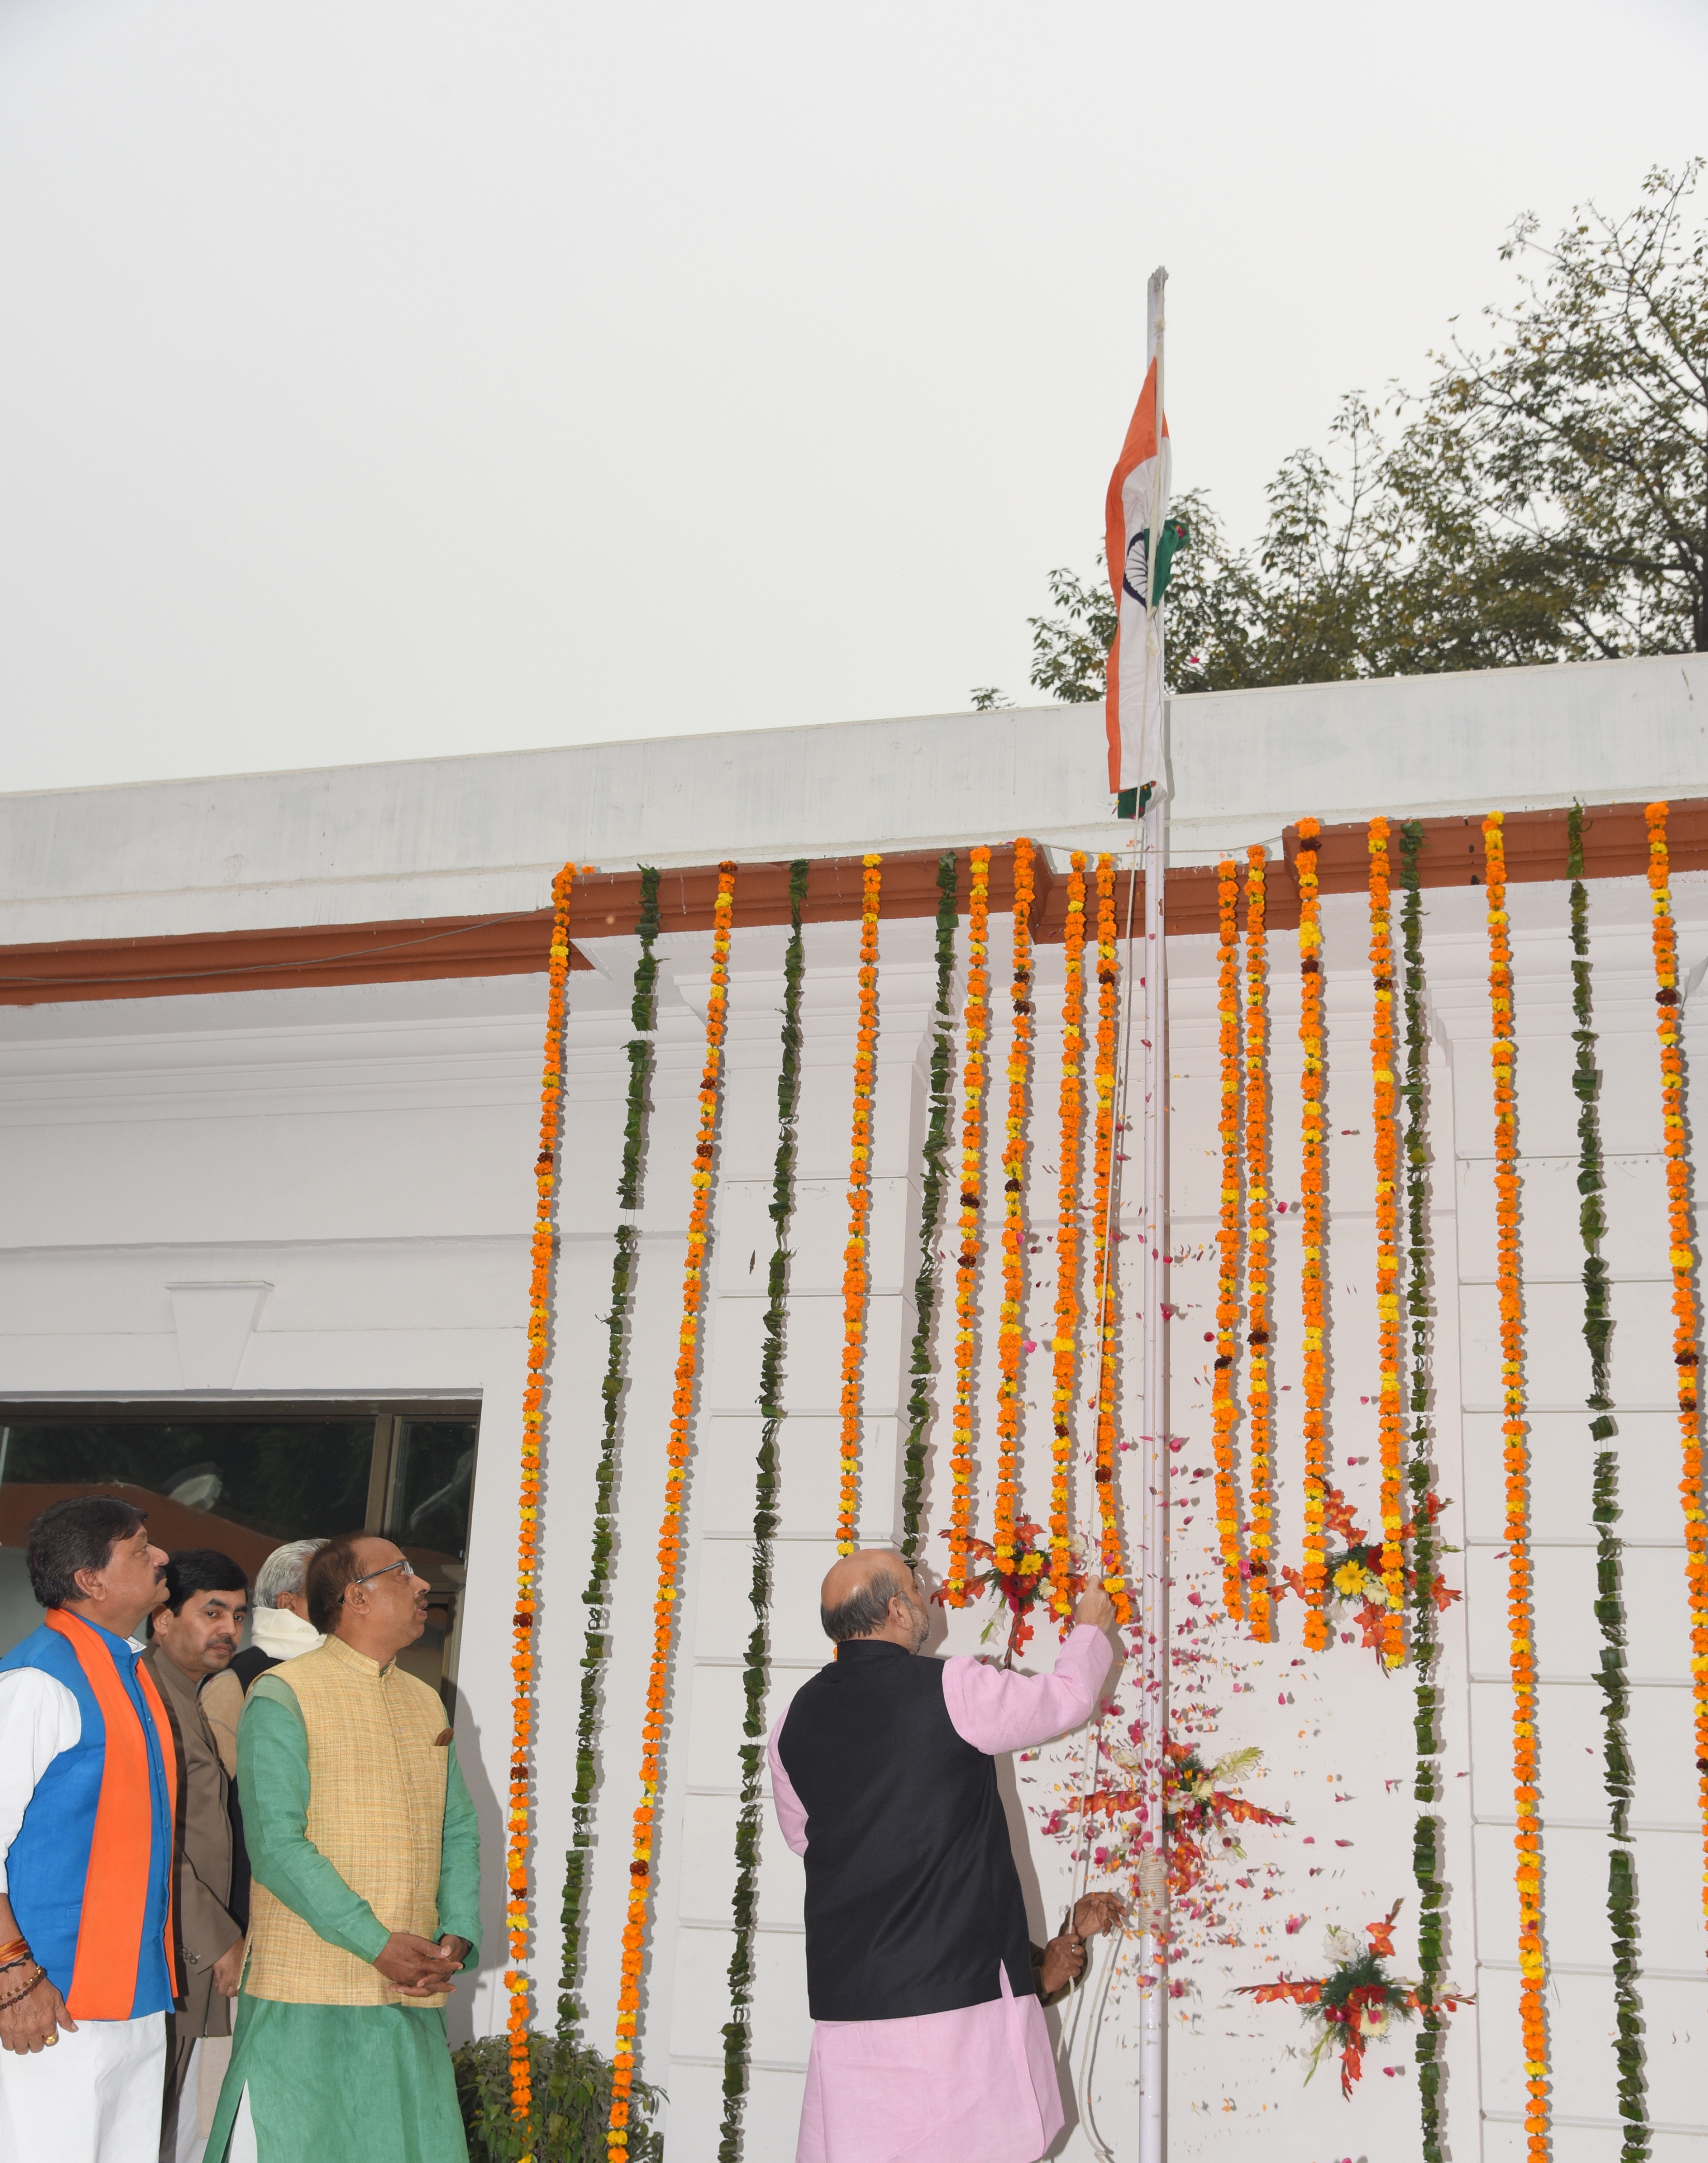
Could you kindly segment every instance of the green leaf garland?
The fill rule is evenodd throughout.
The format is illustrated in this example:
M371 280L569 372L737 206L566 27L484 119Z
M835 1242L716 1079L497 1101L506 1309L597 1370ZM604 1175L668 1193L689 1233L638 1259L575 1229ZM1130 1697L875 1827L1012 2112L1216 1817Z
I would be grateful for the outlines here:
M1619 1517L1617 1453L1602 1448L1593 1460L1592 1516L1597 1528L1597 1596L1595 1610L1603 1641L1597 1681L1604 1697L1604 1781L1610 1802L1610 1841L1607 1905L1613 1955L1619 2111L1624 2121L1621 2163L1643 2163L1651 2151L1643 2078L1643 2023L1637 1977L1635 1866L1628 1827L1632 1773L1625 1729L1628 1709L1625 1668L1625 1619L1621 1586L1623 1545L1614 1528ZM1599 1123L1600 1074L1593 1011L1587 890L1583 879L1583 810L1575 804L1568 821L1575 1058L1572 1084L1578 1100L1580 1223L1585 1253L1583 1331L1591 1363L1590 1436L1598 1444L1610 1442L1616 1432L1607 1375L1611 1323L1607 1296L1607 1265L1598 1250L1606 1229L1602 1201L1605 1177Z
M611 1513L627 1361L636 1244L633 1217L640 1208L648 1105L647 1087L652 1068L659 963L653 949L660 930L658 869L643 867L638 932L641 945L633 978L630 1018L637 1036L624 1047L629 1069L617 1201L626 1218L616 1228L608 1330L608 1361L602 1385L603 1427L596 1477L589 1579L581 1597L588 1610L582 1672L572 1814L572 1843L567 1856L562 1908L563 1963L558 2009L560 2034L573 2034L586 2014L579 1997L583 1954L586 1874L592 1843L601 1684L609 1640L609 1597L613 1539Z
M1410 1336L1408 1361L1411 1426L1408 1474L1412 1499L1416 1770L1413 1791L1418 1804L1439 1803L1442 1790L1436 1761L1440 1754L1438 1612L1434 1596L1437 1565L1431 1401L1432 1307L1429 1279L1429 1150L1427 1126L1427 1040L1419 856L1425 839L1423 823L1411 820L1400 828L1405 1070L1398 1093L1405 1107L1402 1141L1406 1188L1405 1300ZM1443 2019L1435 1998L1443 1969L1444 1888L1442 1878L1442 1819L1433 1810L1423 1809L1414 1825L1413 1869L1419 1895L1420 2029L1414 2045L1419 2079L1422 2150L1426 2163L1444 2163L1441 2117Z
M953 1029L952 1003L958 913L958 861L953 851L940 856L938 880L939 906L936 916L938 978L937 1016L930 1069L929 1113L924 1144L920 1230L921 1266L915 1284L916 1322L910 1369L913 1380L907 1407L910 1425L905 1451L902 1501L902 1553L911 1563L917 1556L927 1454L926 1438L932 1411L928 1381L932 1370L931 1345L938 1286L937 1241L940 1225L944 1180L943 1158L949 1131Z
M791 934L785 956L781 1056L777 1092L780 1133L770 1211L776 1229L770 1261L759 1401L763 1422L756 1467L751 1605L754 1617L744 1673L746 1706L741 1757L743 1774L735 1843L737 1876L733 1906L735 1936L729 1970L732 2019L724 2026L723 2105L718 2163L739 2163L749 2075L750 2018L756 1923L765 1699L769 1678L768 1619L778 1487L778 1439L781 1420L789 1260L787 1236L794 1205L801 1042L800 1012L804 965L802 914L809 866L802 858L791 865Z

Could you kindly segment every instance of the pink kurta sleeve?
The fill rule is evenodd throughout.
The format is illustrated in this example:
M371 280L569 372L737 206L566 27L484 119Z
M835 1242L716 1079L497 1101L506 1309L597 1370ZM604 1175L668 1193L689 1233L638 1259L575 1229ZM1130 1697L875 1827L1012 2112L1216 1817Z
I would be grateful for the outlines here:
M786 1844L797 1855L804 1855L807 1847L807 1814L783 1767L778 1751L778 1739L786 1713L776 1722L767 1739L767 1755L771 1780L774 1806Z
M1089 1623L1074 1626L1058 1652L1054 1672L1047 1675L1029 1675L1003 1670L968 1656L957 1656L944 1662L944 1702L954 1729L965 1742L990 1755L1034 1747L1080 1725L1091 1714L1115 1655L1104 1631Z

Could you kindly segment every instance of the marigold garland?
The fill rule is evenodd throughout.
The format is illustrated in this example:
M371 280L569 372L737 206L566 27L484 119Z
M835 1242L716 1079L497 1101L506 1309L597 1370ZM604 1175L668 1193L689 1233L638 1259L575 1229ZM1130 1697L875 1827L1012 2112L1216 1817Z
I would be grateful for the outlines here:
M1542 1930L1542 1832L1538 1811L1537 1715L1524 1358L1524 1320L1519 1242L1519 1190L1511 953L1507 910L1502 814L1494 812L1484 822L1491 1020L1497 1277L1504 1407L1503 1424L1514 1762L1516 1880L1519 1911L1520 2011L1528 2096L1524 2118L1528 2154L1540 2163L1549 2150L1549 2050L1545 1999L1547 1967Z
M974 1375L983 1195L983 1130L989 1023L988 926L990 849L983 846L971 851L969 919L969 973L964 1012L965 1055L962 1075L963 1087L955 1349L956 1385L953 1422L949 1570L943 1590L945 1604L961 1606L969 1603L968 1567L971 1523Z
M1114 858L1107 853L1099 855L1096 869L1099 1014L1094 1078L1096 1103L1094 1143L1094 1249L1098 1364L1094 1480L1099 1510L1102 1583L1115 1606L1118 1622L1125 1624L1131 1612L1123 1568L1115 1482L1117 1337L1117 1296L1115 1245L1120 1235L1113 1204L1117 1040L1120 992Z
M729 1969L732 2016L724 2027L723 2108L717 2163L739 2163L749 2073L750 2025L758 1902L765 1699L769 1679L769 1610L779 1484L778 1442L784 1414L782 1399L790 1253L788 1240L794 1206L802 1037L800 1011L805 966L802 915L809 877L809 862L799 858L791 864L791 930L784 961L784 998L777 1101L779 1127L770 1212L774 1225L774 1244L769 1261L759 1402L762 1427L755 1469L753 1558L750 1601L753 1620L744 1668L745 1708L741 1751L742 1777L735 1843L736 1882L731 1908L735 1935Z
M877 854L864 856L860 951L849 1196L849 1229L844 1257L844 1340L841 1367L841 1426L838 1550L842 1555L853 1552L856 1544L862 1423L860 1385L869 1287L868 1238L870 1203L871 1108L877 1030L878 922L882 858Z
M923 1143L919 1229L920 1263L914 1289L916 1321L910 1363L909 1429L905 1448L901 1508L903 1555L911 1562L917 1558L927 1461L927 1432L932 1417L932 1349L939 1280L938 1246L945 1177L943 1159L948 1142L953 1055L952 1003L957 927L958 858L950 850L939 856L938 875L939 903L936 918L937 996L929 1076L928 1112Z
M512 1747L508 1819L506 1930L512 1961L524 1961L530 1949L531 1774L541 1451L551 1337L551 1281L556 1248L555 1203L561 1135L565 1016L570 956L568 927L575 866L567 863L552 882L554 916L548 966L548 1006L543 1045L539 1144L535 1164L536 1211L530 1245L530 1312L519 1485L517 1588L513 1623ZM532 2109L529 1979L514 1967L506 1972L512 2118L526 2124Z
M1031 914L1033 896L1033 844L1023 836L1014 844L1011 956L1011 1035L1006 1071L1008 1097L1003 1157L1005 1219L1001 1235L1003 1293L998 1336L999 1377L997 1402L998 1467L995 1502L994 1550L998 1570L1010 1575L1016 1568L1014 1526L1018 1496L1021 1364L1024 1333L1021 1319L1026 1286L1026 1244L1022 1205L1033 1015Z
M1063 1621L1072 1616L1073 1565L1069 1524L1073 1411L1079 1361L1080 1235L1079 1191L1084 1115L1083 1065L1084 1039L1085 853L1075 851L1071 856L1064 938L1063 1039L1060 1086L1055 1328L1052 1342L1052 1417L1049 1598L1052 1611Z
M1657 802L1647 807L1653 911L1652 935L1655 974L1668 1199L1679 1427L1682 1448L1681 1495L1684 1521L1688 1596L1691 1619L1691 1664L1700 1803L1705 1825L1705 1862L1708 1862L1708 1522L1705 1511L1698 1378L1699 1354L1690 1166L1686 1140L1675 935L1670 903L1667 804ZM1705 1872L1704 1904L1708 1908L1708 1872Z
M1241 1222L1243 1150L1240 1121L1241 1078L1237 864L1226 858L1218 865L1218 1003L1220 1089L1219 1132L1221 1147L1215 1349L1212 1407L1217 1530L1226 1611L1234 1621L1245 1619L1246 1602L1241 1548L1241 1510L1235 1439L1239 1412L1234 1379L1241 1311L1242 1236Z
M1250 1439L1249 1616L1253 1638L1264 1642L1272 1638L1272 1465L1273 1411L1270 1351L1271 1202L1269 1154L1267 857L1261 844L1248 848L1246 887L1247 916L1245 1124L1247 1215L1247 1309L1249 1347L1248 1423Z
M1319 860L1320 825L1314 817L1299 821L1296 866L1299 893L1298 941L1301 977L1301 1180L1300 1192L1303 1333L1303 1532L1304 1643L1308 1650L1324 1650L1331 1641L1326 1611L1326 1533L1324 1508L1328 1477L1326 1434L1327 1364L1325 1347L1324 1210L1324 1010Z
M611 2158L626 2158L641 1970L645 1956L657 1793L682 1562L681 1524L698 1360L714 1146L719 1111L735 866L727 862L719 866L697 1132L682 1295L682 1311L667 1450L668 1466L657 1551L658 1578L642 1739L640 1804L635 1810L627 1917L624 1931L607 2144Z
M1378 1427L1382 1479L1382 1577L1388 1598L1382 1626L1382 1658L1390 1668L1405 1659L1404 1569L1401 1530L1402 1517L1402 1434L1399 1272L1398 1153L1388 821L1379 815L1368 826L1370 933L1369 956L1372 972L1373 1151L1376 1171L1376 1301L1378 1320Z

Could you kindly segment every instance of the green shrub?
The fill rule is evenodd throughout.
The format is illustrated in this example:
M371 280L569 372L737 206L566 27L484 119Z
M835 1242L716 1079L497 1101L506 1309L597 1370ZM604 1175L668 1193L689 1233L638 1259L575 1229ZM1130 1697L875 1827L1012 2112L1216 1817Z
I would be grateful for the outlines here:
M612 2092L612 2066L599 2052L570 2038L535 2034L530 2039L533 2118L525 2129L511 2117L509 2041L505 2035L478 2039L452 2054L472 2163L517 2163L527 2155L536 2163L606 2163L606 2130ZM634 2163L663 2163L662 2134L648 2124L663 2099L661 2092L636 2080L631 2099L628 2152Z

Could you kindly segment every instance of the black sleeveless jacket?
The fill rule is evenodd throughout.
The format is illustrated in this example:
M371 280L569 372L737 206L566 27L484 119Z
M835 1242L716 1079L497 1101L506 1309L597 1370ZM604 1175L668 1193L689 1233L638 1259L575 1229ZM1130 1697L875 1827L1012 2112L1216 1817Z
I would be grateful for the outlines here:
M884 1640L853 1640L796 1694L778 1738L779 1757L807 1813L805 1923L810 2014L817 2020L867 2020L929 2014L987 2002L1001 1996L1000 1967L1016 1998L1036 1994L1025 1908L991 1757L960 1739L944 1706L943 1663Z

